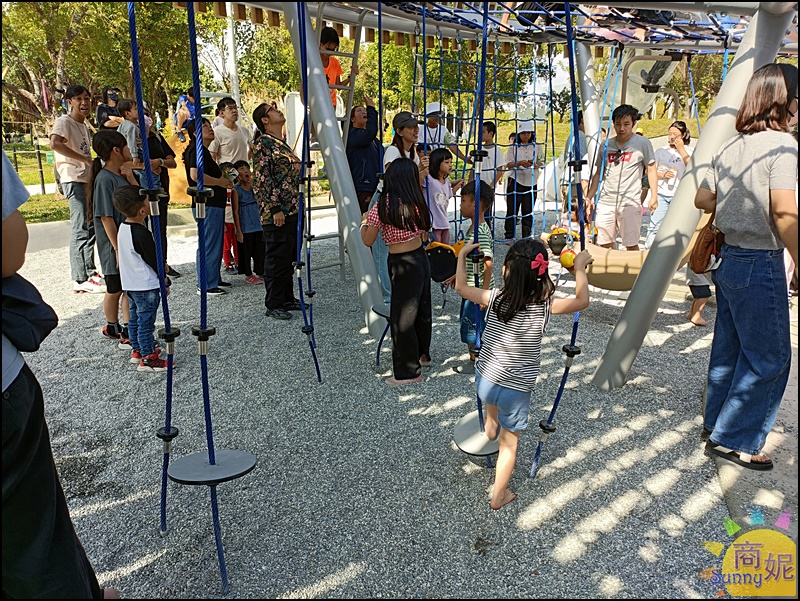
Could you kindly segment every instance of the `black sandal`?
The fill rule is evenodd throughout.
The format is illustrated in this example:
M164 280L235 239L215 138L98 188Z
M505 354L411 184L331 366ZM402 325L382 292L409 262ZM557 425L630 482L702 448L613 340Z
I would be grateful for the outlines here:
M768 471L773 469L774 465L771 459L765 462L756 462L752 461L753 455L748 455L749 459L743 459L741 453L716 444L709 440L705 445L705 455L713 455L732 462L748 469L759 471Z

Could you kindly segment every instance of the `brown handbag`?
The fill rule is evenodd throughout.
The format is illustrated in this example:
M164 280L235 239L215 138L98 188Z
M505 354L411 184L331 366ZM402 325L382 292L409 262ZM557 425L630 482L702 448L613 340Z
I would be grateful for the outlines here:
M721 249L724 242L724 234L714 225L715 209L712 213L707 223L700 231L694 246L689 257L688 263L691 270L697 273L705 273L713 269L718 265Z

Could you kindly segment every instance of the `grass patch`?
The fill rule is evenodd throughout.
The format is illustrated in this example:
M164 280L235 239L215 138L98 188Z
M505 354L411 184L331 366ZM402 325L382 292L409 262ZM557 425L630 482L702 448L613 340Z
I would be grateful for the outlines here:
M57 194L40 194L38 195L32 195L27 202L22 205L19 210L24 217L27 223L39 223L66 220L70 218L68 201L64 198Z
M24 185L36 185L41 183L38 160L36 155L35 146L27 142L19 143L3 144L3 149L20 177ZM41 150L42 173L45 183L55 183L55 178L53 170L53 164L47 162L47 153L51 152L49 146L43 144Z

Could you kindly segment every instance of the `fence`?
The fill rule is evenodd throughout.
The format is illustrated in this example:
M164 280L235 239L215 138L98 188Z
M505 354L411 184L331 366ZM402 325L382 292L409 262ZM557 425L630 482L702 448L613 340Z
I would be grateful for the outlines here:
M55 183L56 179L54 171L52 167L46 169L45 165L53 165L54 155L49 146L49 140L46 136L42 125L28 122L3 121L2 125L3 139L3 149L11 161L15 170L24 184L31 185L40 184L41 194L47 194L46 184Z

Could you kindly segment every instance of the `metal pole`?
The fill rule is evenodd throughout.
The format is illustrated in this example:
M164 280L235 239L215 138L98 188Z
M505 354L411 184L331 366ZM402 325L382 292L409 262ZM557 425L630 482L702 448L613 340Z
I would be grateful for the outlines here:
M681 180L661 227L654 241L593 377L593 383L604 390L623 386L626 378L675 272L683 260L689 242L700 220L701 212L694 208L694 197L714 155L723 143L735 135L735 119L751 76L761 66L772 63L795 13L776 15L760 10L755 15L749 25L727 77L723 83L684 176Z
M590 169L588 177L590 181L594 171L593 158L597 156L597 150L600 143L600 112L599 107L602 96L595 86L595 71L590 48L585 43L575 42L577 69L580 79L580 87L584 124L584 129L587 134L586 138L589 163L585 168ZM585 19L581 19L578 23L579 27ZM614 68L609 62L609 69ZM576 130L573 135L579 136ZM575 160L580 160L579 155Z
M37 134L35 143L36 149L36 153L38 165L38 169L42 195L46 194L46 190L43 172L42 158L41 153L41 149L40 140ZM33 138L33 130L31 134Z
M330 99L328 84L321 62L318 45L312 36L306 36L306 49L308 69L309 104L318 139L322 148L333 197L336 204L339 229L343 236L352 268L355 276L364 318L371 335L376 339L380 338L386 323L385 319L373 312L371 307L382 305L383 301L377 274L370 251L361 241L360 232L361 214L340 131ZM295 3L285 1L282 5L297 60L301 63L300 26ZM307 12L305 26L307 31L314 31Z
M241 109L241 102L236 55L235 32L235 25L233 17L233 3L228 2L226 5L226 11L228 15L227 32L228 60L228 69L230 77L232 98L233 97Z

